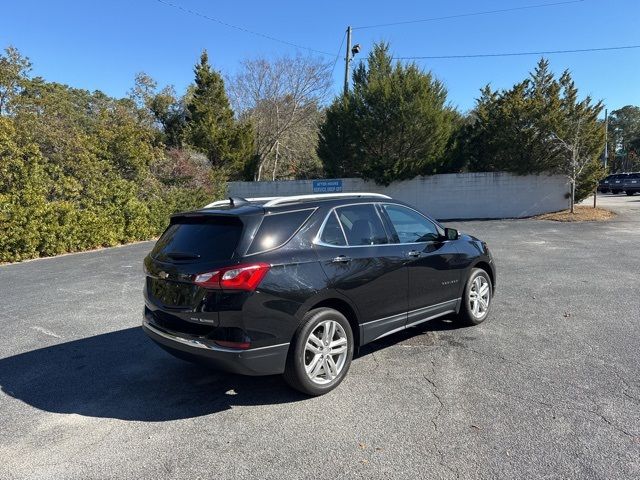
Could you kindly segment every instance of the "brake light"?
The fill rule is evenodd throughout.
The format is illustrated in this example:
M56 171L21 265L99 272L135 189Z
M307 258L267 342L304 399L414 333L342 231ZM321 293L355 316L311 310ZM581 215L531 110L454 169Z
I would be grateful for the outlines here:
M196 275L194 282L202 287L209 288L236 290L254 291L258 286L270 268L270 265L265 263L257 263L253 264L243 264L231 267L228 267L215 271L203 273Z

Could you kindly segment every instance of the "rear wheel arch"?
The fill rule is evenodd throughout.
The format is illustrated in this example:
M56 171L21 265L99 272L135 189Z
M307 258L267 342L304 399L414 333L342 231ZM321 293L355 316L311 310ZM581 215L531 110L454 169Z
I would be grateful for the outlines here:
M345 300L335 297L330 297L317 302L312 305L303 312L303 315L312 310L319 308L330 308L336 310L346 317L350 324L354 339L354 345L357 352L360 345L360 327L357 314L354 307Z

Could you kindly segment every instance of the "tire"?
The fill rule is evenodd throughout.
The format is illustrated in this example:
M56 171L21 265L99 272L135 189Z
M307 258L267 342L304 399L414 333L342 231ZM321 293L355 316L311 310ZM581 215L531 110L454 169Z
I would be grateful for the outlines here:
M490 276L485 270L478 268L473 268L465 285L460 311L458 315L458 319L461 324L468 325L477 325L485 321L489 314L493 293L493 288ZM474 303L473 298L478 296L475 292L479 289L484 292L482 296L486 303L486 308L483 308L482 301ZM484 285L488 286L488 290L484 291Z
M612 195L613 194L617 194L621 192L620 190L611 190Z
M625 192L627 196L633 196L635 192L631 191L627 191Z
M285 381L292 387L308 395L315 396L326 394L338 386L347 374L352 360L354 349L353 333L347 319L339 311L329 308L320 308L309 311L305 316L294 337L287 360L284 376ZM332 325L334 329L334 335L328 340ZM320 344L311 338L312 333ZM339 353L331 354L332 350Z

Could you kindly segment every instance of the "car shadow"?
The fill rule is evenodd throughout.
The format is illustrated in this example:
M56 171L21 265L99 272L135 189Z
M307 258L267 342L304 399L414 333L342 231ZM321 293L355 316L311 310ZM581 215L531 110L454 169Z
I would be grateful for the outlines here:
M219 372L176 359L155 345L144 334L139 326L55 345L0 359L0 387L4 393L40 410L56 413L73 413L86 416L152 422L191 418L220 412L236 406L280 404L300 401L310 398L289 388L280 376L250 377ZM358 357L403 342L434 342L430 332L457 329L458 325L445 318L431 321L380 339L361 348Z
M202 416L226 410L237 405L279 404L303 400L307 397L287 387L280 376L258 377L246 377L218 372L176 359L157 347L145 336L140 327L136 327L63 343L0 359L0 386L3 392L41 410L58 413L74 413L86 416L142 421L164 421Z

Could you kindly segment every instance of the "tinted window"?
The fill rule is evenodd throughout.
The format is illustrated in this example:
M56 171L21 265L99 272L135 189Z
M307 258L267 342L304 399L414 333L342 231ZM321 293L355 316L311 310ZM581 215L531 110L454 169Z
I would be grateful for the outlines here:
M342 225L350 246L359 245L366 245L383 244L388 243L387 235L380 219L372 204L344 206L336 210L337 214Z
M342 246L346 245L346 241L342 230L338 222L335 212L332 212L329 216L325 224L320 240L324 243L331 245Z
M437 240L440 236L437 228L435 224L413 210L408 208L396 205L384 205L384 209L388 215L395 232L392 232L392 239L397 243L404 243L423 242Z
M264 217L252 243L247 254L252 254L276 248L287 242L302 225L313 212L313 209L302 210L268 215Z
M163 234L156 244L150 255L161 261L216 261L230 259L239 241L243 226L239 219L234 217L199 217L197 218L182 218L174 219L171 224Z

